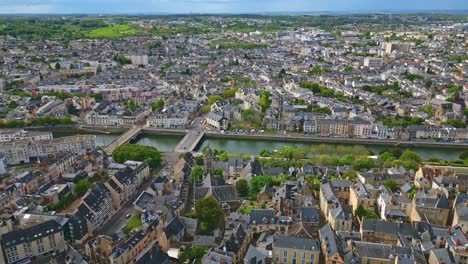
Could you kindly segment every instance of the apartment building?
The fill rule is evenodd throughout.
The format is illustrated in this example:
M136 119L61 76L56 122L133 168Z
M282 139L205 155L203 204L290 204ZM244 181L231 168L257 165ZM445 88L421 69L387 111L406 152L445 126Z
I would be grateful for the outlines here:
M60 224L54 220L50 220L45 222L22 229L18 229L1 235L2 240L1 242L4 259L2 263L28 263L32 260L40 261L41 258L49 257L54 254L60 253L65 251L67 246L65 242L64 233Z
M273 246L273 253L274 263L282 264L285 263L291 263L304 264L309 263L314 264L318 264L320 260L319 256L320 252L320 249L318 241L311 239L300 238L284 236L279 236L274 239Z

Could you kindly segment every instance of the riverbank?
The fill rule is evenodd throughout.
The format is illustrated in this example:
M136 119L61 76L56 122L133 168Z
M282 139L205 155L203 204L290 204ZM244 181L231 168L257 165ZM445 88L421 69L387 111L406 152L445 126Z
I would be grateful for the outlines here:
M388 146L394 147L411 148L425 147L455 149L468 149L468 144L466 143L437 142L425 141L409 141L387 140L361 139L351 138L316 137L312 136L284 135L258 134L231 134L211 133L209 132L205 134L208 137L226 139L249 139L253 140L257 139L262 140L296 142L328 143L331 144L350 144Z

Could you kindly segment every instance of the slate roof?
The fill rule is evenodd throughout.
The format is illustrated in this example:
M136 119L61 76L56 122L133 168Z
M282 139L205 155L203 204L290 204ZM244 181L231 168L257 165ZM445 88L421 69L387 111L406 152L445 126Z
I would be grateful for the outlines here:
M179 216L176 216L167 224L165 233L168 240L170 240L172 236L176 236L185 231L185 226Z
M309 207L301 207L300 212L301 221L303 222L310 223L318 224L319 222L320 216L319 211L317 208Z
M276 222L275 210L273 209L252 209L251 213L250 214L250 220L249 225L258 225L274 223Z
M62 227L56 220L50 220L45 222L32 226L22 229L19 229L6 233L2 235L2 243L5 248L13 247L19 244L30 243L34 241L48 236L57 233L62 232Z
M273 247L279 248L296 249L302 250L315 251L315 252L320 251L319 242L318 244L317 240L311 239L292 237L286 236L278 236L274 242Z
M445 264L454 264L456 263L452 253L448 248L442 248L438 249L433 249L431 252L436 258L438 260Z
M170 259L168 255L160 250L156 242L155 244L144 251L144 252L137 257L135 264L171 264Z
M397 233L401 233L402 235L407 236L409 237L413 235L413 228L411 224L403 223L387 222L387 221L371 219L364 219L361 229L364 231L372 232L377 233L393 235L397 235Z

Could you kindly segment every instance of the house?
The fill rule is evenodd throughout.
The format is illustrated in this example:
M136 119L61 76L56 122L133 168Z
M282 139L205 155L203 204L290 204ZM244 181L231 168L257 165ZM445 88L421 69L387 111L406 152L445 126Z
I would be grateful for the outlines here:
M378 189L375 189L372 185L368 184L364 185L364 184L360 182L356 182L352 187L350 193L350 203L351 207L354 214L358 207L362 207L362 208L374 210L377 201Z
M415 195L411 212L410 219L413 222L417 222L424 221L432 224L445 226L448 220L449 215L450 211L450 207L449 202L444 193L438 197L424 196Z
M454 202L453 213L453 217L452 226L458 225L465 233L468 232L468 195L466 194L461 194L459 195L458 195Z
M417 187L432 188L432 182L436 177L449 175L449 171L445 170L438 169L434 167L420 167L418 171L416 172L414 180L414 183Z
M386 244L395 245L400 241L400 237L412 237L414 230L412 225L407 223L399 223L384 221L382 220L364 219L361 223L360 231L362 239L362 241L369 242L382 243Z
M349 241L350 249L352 253L347 255L346 259L347 263L379 263L383 264L406 263L414 263L414 258L411 247L407 247L395 246L386 244L356 241Z
M353 222L350 208L346 205L345 205L330 209L329 212L327 219L331 226L334 230L344 230L351 231L352 229Z
M170 248L180 244L185 241L192 240L196 233L198 229L198 224L197 220L179 216L175 216L165 227L164 230L160 236L158 240L160 245L163 252L167 252Z
M232 253L224 251L220 249L214 248L212 248L208 250L208 251L203 257L201 262L203 263L201 264L232 264L236 263L235 261L235 257Z
M336 208L340 206L339 198L338 197L335 191L335 190L330 183L325 183L320 186L320 208L327 219L328 221L329 211L331 209Z
M251 238L249 234L245 231L242 225L238 225L238 227L228 232L227 237L224 238L222 243L224 252L225 251L233 254L234 258L234 262L240 262L240 261L247 251Z
M428 260L428 264L441 264L439 263L448 264L453 264L458 263L460 262L455 262L455 259L452 252L447 248L438 248L440 249L435 249L431 250L429 256Z
M243 264L250 264L254 263L259 264L265 264L266 262L266 256L259 250L254 246L250 244L244 258L243 259Z
M277 236L273 243L273 259L274 263L309 263L318 264L320 261L319 254L320 256L320 249L319 244L317 240L284 236Z
M60 254L66 251L67 247L65 242L63 226L58 222L54 220L50 220L24 228L11 231L1 235L1 247L4 254L0 254L0 262L11 264L9 263L29 262L33 260L40 262L42 258L46 261L51 254Z
M342 254L342 250L343 246L341 241L337 238L331 226L327 223L319 230L319 234L321 247L325 260L325 264L345 264Z
M205 120L208 125L213 128L217 130L226 130L228 127L228 120L221 115L217 113L213 112L209 112L205 119Z

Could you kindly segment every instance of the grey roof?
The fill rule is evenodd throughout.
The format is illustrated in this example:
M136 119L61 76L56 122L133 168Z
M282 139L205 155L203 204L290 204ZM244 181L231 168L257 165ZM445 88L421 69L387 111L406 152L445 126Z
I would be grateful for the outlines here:
M311 239L293 237L285 236L278 236L274 242L273 247L282 248L295 249L313 251L320 251L320 248L318 243L317 240Z
M321 241L322 244L324 244L327 252L324 252L324 254L331 255L337 252L339 252L339 244L337 244L337 240L335 234L330 225L330 224L326 223L319 231L319 234Z
M317 208L309 207L301 207L301 209L300 216L302 221L305 222L310 223L308 222L315 223L319 223L320 216L319 211Z
M361 229L365 231L384 234L397 235L397 233L399 233L405 236L412 236L413 232L413 228L411 224L403 223L387 222L387 221L371 219L364 219Z
M31 242L48 236L57 233L62 232L62 227L56 220L50 220L24 229L19 229L6 233L2 235L2 243L5 248L9 248L15 246L19 244L27 243L31 243Z
M265 257L257 248L250 244L246 254L245 255L244 259L244 263L251 264L261 264L265 263Z
M250 220L249 225L257 225L273 223L276 221L275 213L275 209L252 209L250 216Z
M166 234L166 236L169 240L172 236L176 236L181 233L185 231L185 226L179 216L176 216L167 224L165 232Z
M153 243L155 244L141 254L140 255L136 260L135 264L167 264L171 263L169 257L166 253L162 252L158 246L157 243Z
M412 258L412 253L410 248L405 248L398 246L394 246L386 244L378 243L373 243L357 241L352 241L353 250L359 257L363 257L375 259L381 259L390 260L398 255L407 256Z
M445 264L454 264L456 263L452 253L448 248L442 248L438 249L433 249L431 252L436 258L438 260Z

